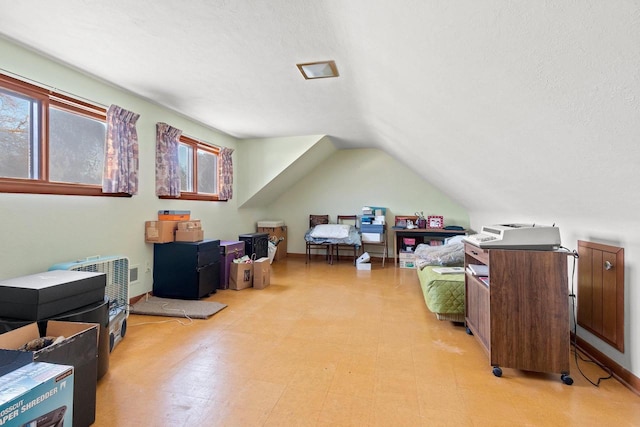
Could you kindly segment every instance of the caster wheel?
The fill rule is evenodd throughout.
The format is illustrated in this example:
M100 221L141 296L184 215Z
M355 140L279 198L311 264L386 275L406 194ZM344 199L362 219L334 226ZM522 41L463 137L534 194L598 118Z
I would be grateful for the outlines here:
M115 343L115 336L112 332L109 337L109 352L111 353L114 347Z
M469 335L473 335L472 330L471 332L470 328L467 327L466 329L466 333Z
M571 385L573 384L573 380L572 377L567 374L562 374L561 377L562 382L566 385Z
M124 338L125 335L127 330L127 323L125 318L122 323L120 333L121 338Z
M500 367L496 366L494 367L492 373L493 371L494 376L499 377L503 376L502 375L502 369Z

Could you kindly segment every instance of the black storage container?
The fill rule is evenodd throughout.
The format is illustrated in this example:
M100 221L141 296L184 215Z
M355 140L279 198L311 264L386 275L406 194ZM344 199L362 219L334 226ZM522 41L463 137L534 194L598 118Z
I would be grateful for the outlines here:
M252 257L255 253L255 259L257 259L268 256L268 233L248 233L239 235L239 240L245 242L245 255Z
M196 299L205 297L215 292L218 287L220 278L220 240L204 240L199 242L174 242L154 245L153 294L159 297L185 299Z
M99 324L97 379L101 379L106 373L109 367L110 347L110 341L109 324L110 320L109 313L109 301L108 297L104 297L104 301L84 306L78 309L59 314L46 320L87 323L94 323ZM45 333L46 322L39 322L39 328L42 336Z
M105 273L59 270L54 270L36 274L0 281L0 313L8 318L37 321L47 319L58 314L98 302L102 302L105 296L106 278Z

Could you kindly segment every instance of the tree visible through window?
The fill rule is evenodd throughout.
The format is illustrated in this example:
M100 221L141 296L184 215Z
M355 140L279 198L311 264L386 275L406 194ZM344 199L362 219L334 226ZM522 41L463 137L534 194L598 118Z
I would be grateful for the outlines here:
M38 159L31 142L33 140L32 133L33 127L32 112L38 104L30 99L15 95L0 89L0 153L0 177L29 178L37 178L32 175L32 159ZM37 115L35 118L37 123Z
M107 195L101 190L106 132L106 112L103 108L0 74L0 192L90 195Z

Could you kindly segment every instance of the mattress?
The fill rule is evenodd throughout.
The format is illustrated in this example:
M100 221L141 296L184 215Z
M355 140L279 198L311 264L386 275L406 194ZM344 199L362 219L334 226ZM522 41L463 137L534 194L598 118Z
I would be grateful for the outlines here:
M426 266L421 269L416 269L426 304L430 311L437 314L464 314L465 310L465 290L464 273L458 274L440 274L433 271L434 268L438 268L438 266Z

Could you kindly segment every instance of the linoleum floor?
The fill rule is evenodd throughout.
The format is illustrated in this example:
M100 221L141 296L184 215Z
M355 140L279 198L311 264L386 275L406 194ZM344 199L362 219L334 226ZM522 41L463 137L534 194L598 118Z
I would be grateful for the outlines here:
M206 321L131 315L126 336L111 352L108 371L98 383L96 426L533 426L640 426L640 398L614 379L603 381L598 388L586 382L572 361L571 375L575 381L572 386L563 385L558 375L522 372L504 367L501 379L492 375L488 359L473 336L467 335L464 326L438 320L426 308L415 271L374 264L372 271L357 271L347 259L331 266L318 259L306 265L303 258L291 257L272 263L271 285L265 289L220 290L207 299L229 305ZM580 361L580 367L592 381L605 374L599 367Z

